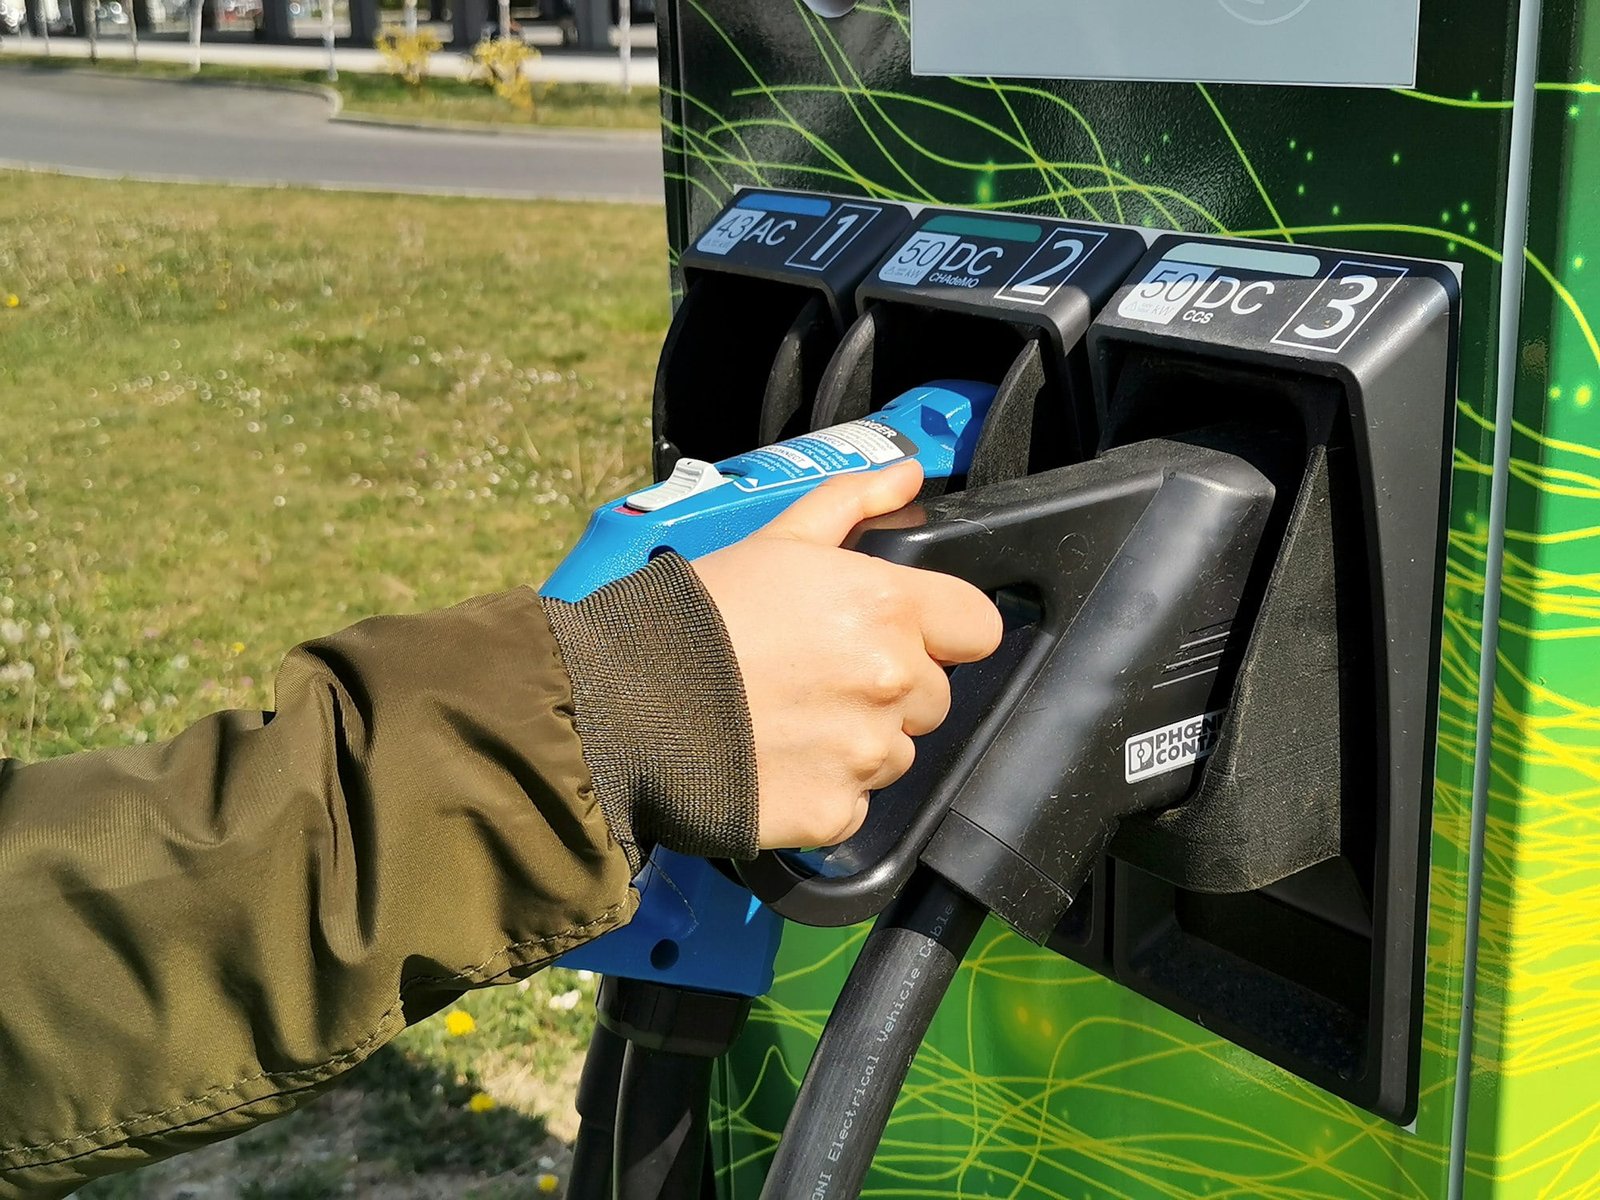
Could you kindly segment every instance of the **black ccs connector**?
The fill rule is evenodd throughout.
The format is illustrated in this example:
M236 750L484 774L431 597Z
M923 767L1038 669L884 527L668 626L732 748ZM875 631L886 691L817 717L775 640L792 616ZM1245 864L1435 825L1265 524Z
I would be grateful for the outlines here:
M1002 649L985 668L956 683L955 739L929 748L922 770L941 781L916 811L875 797L869 821L900 823L901 838L891 844L882 826L811 858L789 858L789 887L770 902L814 913L856 912L876 888L898 892L868 936L812 1060L761 1195L852 1200L858 1193L916 1048L986 913L995 913L1024 935L1041 942L1055 928L1125 816L1179 803L1192 791L1218 740L1273 539L1280 450L1271 435L1222 429L1110 451L1092 462L932 501L920 527L868 531L857 547L896 561L950 572L1000 594L1012 622Z
M1049 651L1013 702L921 857L927 866L1033 940L1042 941L1055 928L1124 816L1176 804L1189 793L1214 746L1232 688L1234 628L1247 637L1249 623L1238 618L1251 597L1259 546L1267 529L1276 491L1267 476L1242 457L1200 444L1150 441L1105 456L1095 464L1137 484L1147 498L1080 605L1056 618L1065 626L1049 640ZM1043 549L1071 556L1077 549L1069 536Z
M836 926L875 916L905 884L919 861L1034 940L1044 941L1069 906L1122 817L1179 802L1192 789L1218 737L1254 598L1273 555L1258 553L1271 536L1279 447L1271 434L1231 428L1126 446L1088 462L930 501L914 527L868 528L856 547L886 559L959 576L999 596L1009 630L993 659L955 672L954 707L944 729L921 742L917 763L902 782L876 795L862 830L839 847L769 856L740 868L757 894L788 918Z

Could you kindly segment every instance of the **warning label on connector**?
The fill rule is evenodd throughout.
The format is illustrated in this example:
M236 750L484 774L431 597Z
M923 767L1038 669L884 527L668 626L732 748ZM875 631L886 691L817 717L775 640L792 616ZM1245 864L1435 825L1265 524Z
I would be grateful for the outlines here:
M1166 726L1130 737L1125 744L1126 781L1131 783L1180 769L1210 755L1215 748L1224 710L1218 710L1178 721Z
M866 418L820 430L726 460L717 466L743 491L752 492L805 479L866 470L917 454L918 447L908 436L882 422Z

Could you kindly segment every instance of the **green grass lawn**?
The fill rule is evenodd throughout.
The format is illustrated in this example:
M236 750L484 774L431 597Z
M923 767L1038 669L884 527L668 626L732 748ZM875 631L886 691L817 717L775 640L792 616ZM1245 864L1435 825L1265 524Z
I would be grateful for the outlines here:
M0 171L0 547L0 754L30 758L164 737L219 706L269 707L274 666L293 644L373 613L423 609L544 577L577 535L591 506L647 478L649 386L669 307L660 209L107 183ZM518 986L474 994L459 1004L476 1028L452 1035L441 1015L416 1028L313 1109L218 1149L90 1190L100 1197L168 1196L173 1180L221 1170L232 1182L224 1194L288 1200L355 1191L382 1197L389 1177L447 1178L440 1195L527 1195L544 1157L556 1160L567 1124L575 1057L588 1033L591 983L554 971ZM497 1107L473 1111L480 1091Z
M485 123L502 126L579 127L608 129L657 130L660 123L659 94L655 87L635 87L629 94L605 84L569 83L535 85L536 106L531 120L483 86L454 79L433 78L414 88L392 75L342 72L338 81L328 84L324 70L292 70L205 64L198 78L262 84L300 83L327 86L339 91L345 112L412 121ZM0 55L0 69L9 64L65 70L95 70L157 78L194 79L186 64L145 61L137 66L124 58L103 58L97 66L86 59L7 54Z

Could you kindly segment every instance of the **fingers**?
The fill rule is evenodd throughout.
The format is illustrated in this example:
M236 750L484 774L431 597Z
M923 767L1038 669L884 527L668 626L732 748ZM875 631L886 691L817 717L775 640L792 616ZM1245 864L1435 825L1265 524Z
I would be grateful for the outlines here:
M890 786L904 775L914 763L916 750L912 739L903 733L890 735L886 752L877 770L866 780L864 789L852 799L842 822L826 844L835 845L854 835L864 823L869 811L871 792Z
M901 732L895 731L889 735L882 760L876 771L865 780L865 787L870 791L875 791L889 786L903 776L911 767L915 759L915 745L910 737Z
M797 501L765 527L758 536L783 537L812 544L835 547L841 545L856 525L865 519L893 512L911 502L919 491L923 477L921 466L912 459L879 470L833 477Z
M943 723L951 708L951 692L949 678L941 667L925 656L921 656L921 662L914 672L914 681L903 702L901 712L903 733L915 737L930 733Z
M866 818L869 795L899 780L916 759L915 739L946 721L952 700L944 666L983 658L997 646L1002 629L998 611L981 592L959 579L839 549L860 522L900 511L914 499L923 479L919 466L909 462L885 469L835 478L799 500L759 534L700 558L693 564L726 627L745 685L758 766L762 846L825 846L850 837Z
M855 797L847 817L836 832L829 838L826 844L836 845L850 838L862 827L868 814L870 797L868 792L864 791Z
M985 658L999 646L1003 630L1003 623L996 605L982 592L967 582L938 572L916 571L919 579L913 592L927 655L935 662L945 665L973 662Z

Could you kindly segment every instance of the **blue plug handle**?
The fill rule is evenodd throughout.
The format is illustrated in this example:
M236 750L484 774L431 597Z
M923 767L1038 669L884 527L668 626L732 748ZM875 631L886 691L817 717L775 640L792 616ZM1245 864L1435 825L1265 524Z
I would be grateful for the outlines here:
M599 507L578 543L545 584L542 595L573 602L647 564L652 555L666 549L692 560L748 536L831 476L879 469L909 458L918 461L929 479L967 473L995 387L968 381L940 381L907 391L871 416L711 464L683 459L667 481ZM770 989L781 927L780 917L709 863L658 847L634 882L642 899L631 923L562 956L558 965L689 988L756 997Z

